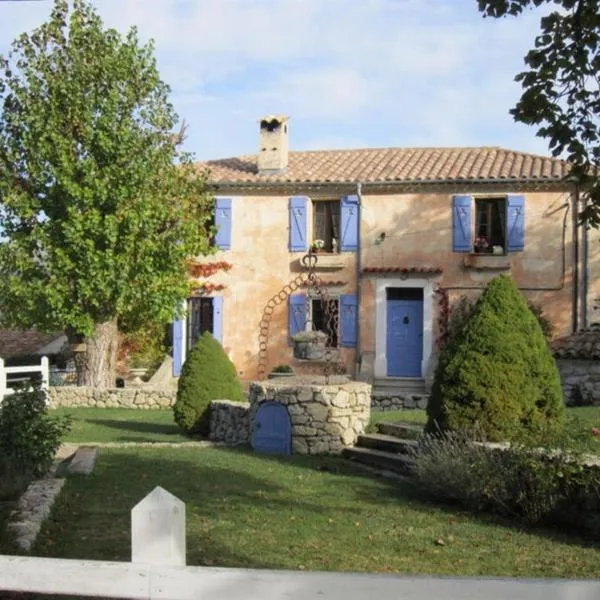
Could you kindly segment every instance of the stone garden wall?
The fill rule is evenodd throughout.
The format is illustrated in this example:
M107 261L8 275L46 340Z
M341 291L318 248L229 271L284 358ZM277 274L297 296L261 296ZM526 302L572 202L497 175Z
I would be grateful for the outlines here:
M228 400L216 400L211 402L210 409L210 431L209 438L213 441L224 442L230 445L235 445L248 443L250 439L250 403L245 403L235 402Z
M565 401L567 405L600 405L600 361L596 360L578 359L558 359L557 363L561 376Z
M174 404L176 397L176 390L157 390L138 388L120 388L101 390L85 387L67 386L49 387L48 393L51 408L68 407L131 408L144 410L169 408Z
M250 423L252 423L261 403L268 401L277 402L287 407L292 427L292 451L296 454L338 454L345 446L352 446L368 424L370 417L371 385L361 382L351 382L344 378L338 378L339 382L334 384L334 377L329 384L321 383L318 378L295 377L286 379L252 383L249 390L250 410Z
M404 410L407 409L426 409L429 396L424 394L397 394L381 392L372 393L371 402L371 410L375 412Z

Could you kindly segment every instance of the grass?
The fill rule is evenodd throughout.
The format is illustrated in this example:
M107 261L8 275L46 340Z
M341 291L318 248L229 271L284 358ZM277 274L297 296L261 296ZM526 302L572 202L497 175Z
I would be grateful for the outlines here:
M410 483L374 478L339 458L267 457L240 450L214 449L101 449L95 472L90 477L70 477L41 533L33 553L43 556L129 561L130 509L158 484L186 502L188 564L258 568L390 572L426 574L597 578L600 548L576 538L542 531L525 531L490 517L474 516L456 508L436 506L421 499Z
M592 428L600 428L600 406L591 407L567 407L567 430L573 438L577 439L576 445L577 449L587 452L600 454L600 438L594 437L591 432ZM383 422L399 422L424 425L427 420L426 410L410 409L397 411L381 412L372 412L369 427L369 432L375 432L377 424Z
M70 443L115 442L179 442L190 441L189 437L185 436L174 422L172 410L143 410L119 408L112 409L104 408L59 408L50 412L54 415L71 415L73 422L71 430L65 437L64 441Z

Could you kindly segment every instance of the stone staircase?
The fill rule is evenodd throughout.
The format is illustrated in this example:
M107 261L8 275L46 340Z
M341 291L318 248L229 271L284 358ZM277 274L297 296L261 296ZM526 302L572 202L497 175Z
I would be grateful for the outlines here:
M363 434L358 437L356 446L343 449L343 456L349 459L377 469L382 469L405 475L410 474L414 461L414 453L418 443L416 439L423 430L422 426L406 423L379 423L378 428L378 433L370 434Z
M373 383L371 402L372 410L397 410L417 408L426 408L428 399L428 394L426 393L425 380L421 378L406 378L387 377L383 378L376 378Z

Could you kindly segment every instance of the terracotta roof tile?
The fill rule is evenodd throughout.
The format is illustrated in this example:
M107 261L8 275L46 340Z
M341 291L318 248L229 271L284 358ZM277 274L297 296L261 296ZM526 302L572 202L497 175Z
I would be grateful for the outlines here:
M198 163L198 168L211 170L209 180L212 184L235 183L258 184L281 183L321 183L325 182L344 183L376 183L395 182L402 183L470 181L502 180L513 181L558 181L567 175L569 163L554 158L539 156L493 147L461 148L393 148L289 152L289 168L280 174L258 175L256 155L250 155L209 161Z
M596 360L600 359L600 323L594 323L587 328L579 331L577 333L555 340L552 344L553 353L556 358L571 359L592 359Z
M37 353L42 348L58 338L63 333L45 334L40 332L35 329L25 330L4 329L0 331L0 357L7 358Z

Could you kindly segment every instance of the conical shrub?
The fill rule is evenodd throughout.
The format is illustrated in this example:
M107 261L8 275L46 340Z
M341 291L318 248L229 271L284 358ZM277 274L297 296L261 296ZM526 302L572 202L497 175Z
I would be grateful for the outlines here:
M221 345L209 332L205 332L200 338L189 354L183 366L179 381L176 401L173 407L175 421L187 434L208 436L210 423L210 401L220 399L226 399L234 401L244 401L245 397L242 385L237 375L235 367L229 359Z
M503 275L492 280L475 305L470 319L441 354L435 376L427 411L428 415L427 433L450 430L457 431L478 431L491 441L513 440L521 437L530 436L550 438L561 430L565 412L560 378L555 362L538 321L528 307L525 299L509 276Z

